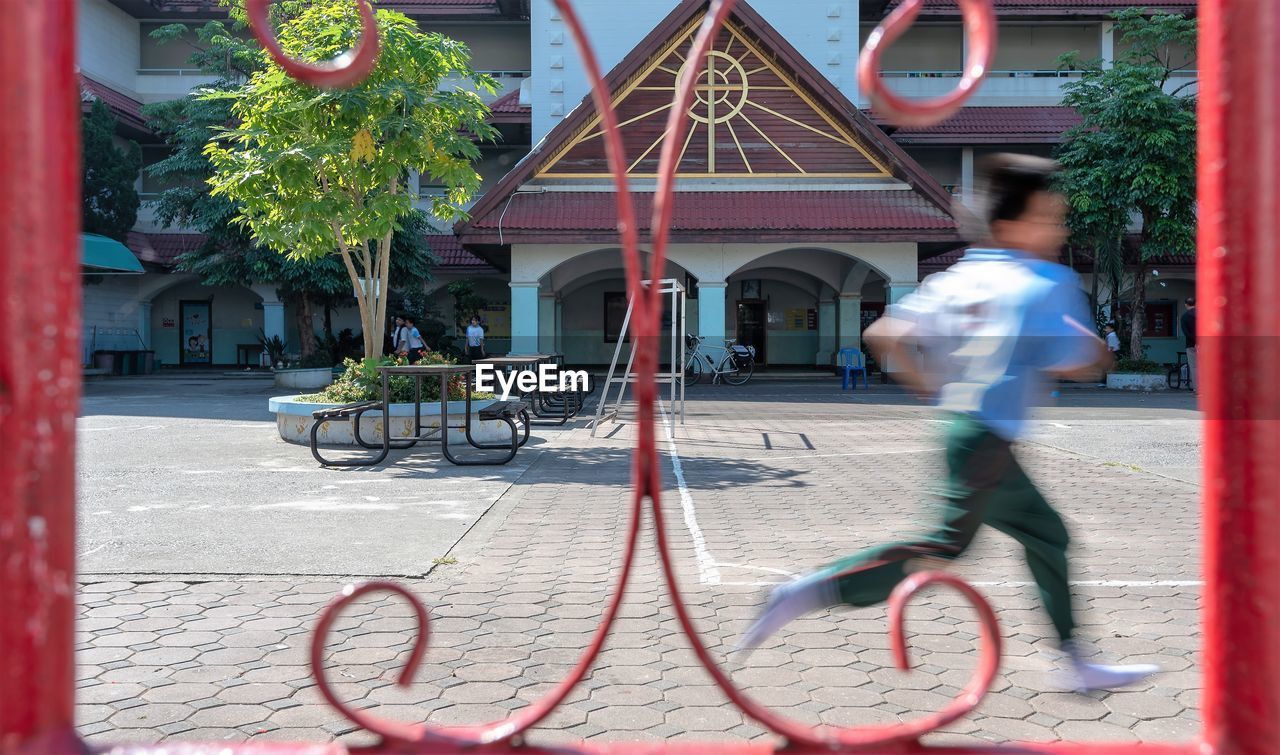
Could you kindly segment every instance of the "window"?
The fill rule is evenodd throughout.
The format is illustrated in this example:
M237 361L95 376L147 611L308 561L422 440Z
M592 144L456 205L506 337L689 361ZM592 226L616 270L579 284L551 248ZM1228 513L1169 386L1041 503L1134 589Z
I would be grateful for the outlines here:
M1143 337L1156 338L1172 338L1177 335L1176 324L1176 303L1169 301L1148 301L1145 305L1145 322L1143 330ZM1121 318L1127 321L1131 319L1131 305L1123 302L1120 307Z

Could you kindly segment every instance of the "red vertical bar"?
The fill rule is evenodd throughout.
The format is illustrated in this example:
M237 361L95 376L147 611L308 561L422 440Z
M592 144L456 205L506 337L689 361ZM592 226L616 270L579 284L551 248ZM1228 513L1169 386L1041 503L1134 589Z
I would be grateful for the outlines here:
M74 544L75 419L80 387L79 100L75 58L75 0L4 1L0 29L0 272L0 496L0 708L0 750L67 752L73 726Z
M1280 534L1280 303L1280 100L1280 5L1273 0L1202 0L1200 7L1200 79L1198 292L1201 399L1205 415L1204 513L1205 533L1205 739L1217 753L1272 754L1280 747L1280 551L1275 540Z

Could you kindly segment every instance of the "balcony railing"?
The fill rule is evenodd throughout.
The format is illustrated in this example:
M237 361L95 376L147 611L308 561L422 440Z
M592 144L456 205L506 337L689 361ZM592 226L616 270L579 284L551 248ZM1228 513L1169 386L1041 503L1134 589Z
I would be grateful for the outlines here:
M1061 102L1063 85L1082 76L1082 72L1044 69L1021 69L1017 70L991 70L980 88L968 103L972 105L1003 106L1030 105L1056 105ZM892 80L891 88L902 96L923 98L939 96L951 90L962 75L961 70L886 70L881 73L882 78ZM1197 77L1196 70L1176 72L1169 85L1171 90Z

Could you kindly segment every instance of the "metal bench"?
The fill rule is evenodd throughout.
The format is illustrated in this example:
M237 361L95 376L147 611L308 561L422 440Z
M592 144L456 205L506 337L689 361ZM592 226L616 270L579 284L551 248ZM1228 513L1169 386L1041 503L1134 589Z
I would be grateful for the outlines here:
M327 466L369 466L378 464L385 459L390 449L383 446L376 446L363 442L359 434L360 420L369 411L382 411L384 423L389 421L386 405L382 401L371 400L315 410L312 414L313 420L310 436L310 446L313 457L321 464ZM334 421L346 421L352 424L354 437L362 447L379 450L377 455L367 459L341 460L332 460L324 458L319 451L319 433L322 426ZM401 449L408 446L400 445Z
M522 401L496 401L479 410L478 417L481 421L501 421L507 424L511 431L511 441L507 443L480 443L473 439L469 421L464 427L466 439L469 445L477 449L504 450L508 451L508 455L500 459L468 460L456 458L448 448L447 438L442 439L442 448L445 456L451 463L464 466L475 465L499 465L506 464L514 458L519 448L528 442L530 431L530 421L527 404ZM522 438L517 425L517 420L523 428ZM469 412L471 402L468 398L467 404Z

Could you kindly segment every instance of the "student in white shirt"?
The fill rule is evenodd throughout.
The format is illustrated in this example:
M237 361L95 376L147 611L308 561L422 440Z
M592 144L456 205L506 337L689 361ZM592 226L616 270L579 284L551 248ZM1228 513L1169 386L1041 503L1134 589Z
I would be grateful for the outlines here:
M1105 341L1107 349L1113 357L1118 357L1118 353L1120 349L1120 340L1115 328L1115 323L1109 321L1105 327Z
M404 316L405 323L401 354L407 357L411 364L416 363L425 356L425 342L416 326L414 316Z
M468 354L469 359L473 362L486 356L485 343L485 331L481 324L479 316L473 316L466 330L466 338Z
M1030 408L1048 392L1046 378L1083 376L1110 365L1111 355L1086 323L1091 319L1075 273L1056 262L1066 237L1066 200L1052 189L1057 164L1042 158L995 154L981 164L981 216L987 226L988 248L972 249L949 271L932 276L867 330L865 337L880 359L895 368L897 380L923 396L931 396L946 414L946 468L939 520L931 532L913 540L867 549L776 589L740 646L754 649L791 619L836 605L868 606L882 603L909 572L943 566L965 551L983 524L1008 535L1020 544L1070 667L1062 685L1078 691L1119 687L1139 682L1160 669L1152 665L1108 666L1089 662L1077 641L1066 554L1069 538L1063 521L1024 472L1013 453L1013 442L1025 431ZM917 348L924 353L923 366L917 362Z

